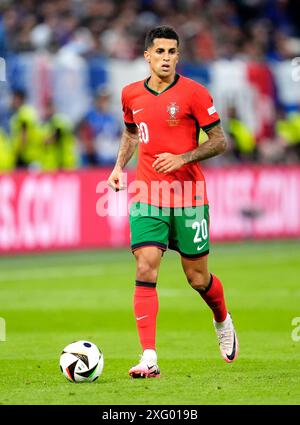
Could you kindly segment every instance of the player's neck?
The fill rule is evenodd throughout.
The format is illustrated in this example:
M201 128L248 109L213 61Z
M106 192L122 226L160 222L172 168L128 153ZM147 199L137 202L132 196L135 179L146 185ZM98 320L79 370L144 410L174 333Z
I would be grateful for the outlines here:
M151 75L148 81L147 82L148 87L154 91L158 93L159 93L165 90L168 86L174 82L176 75L175 71L172 75L165 78L161 78L155 74L153 72Z

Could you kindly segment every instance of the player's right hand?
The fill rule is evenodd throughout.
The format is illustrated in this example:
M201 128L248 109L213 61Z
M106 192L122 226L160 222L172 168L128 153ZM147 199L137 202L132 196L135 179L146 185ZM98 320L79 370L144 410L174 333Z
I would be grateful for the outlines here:
M113 190L117 192L117 191L126 189L125 181L124 177L124 173L123 173L121 168L117 167L115 167L112 172L108 179L107 183Z

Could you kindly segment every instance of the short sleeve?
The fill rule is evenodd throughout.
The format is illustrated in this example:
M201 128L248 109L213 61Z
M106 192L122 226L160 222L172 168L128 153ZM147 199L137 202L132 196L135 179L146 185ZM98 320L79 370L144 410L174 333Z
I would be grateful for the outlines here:
M125 125L130 126L135 125L133 118L132 112L128 104L128 101L125 89L123 89L122 92L122 100L121 98L122 103L123 117Z
M201 85L197 85L194 91L192 106L192 114L195 118L201 128L205 131L211 128L219 123L220 119L215 107L213 101L212 97L207 89Z

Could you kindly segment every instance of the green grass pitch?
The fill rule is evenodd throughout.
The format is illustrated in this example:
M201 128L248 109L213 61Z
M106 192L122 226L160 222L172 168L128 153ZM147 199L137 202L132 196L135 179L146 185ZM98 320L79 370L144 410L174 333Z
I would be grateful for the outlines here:
M211 312L201 298L187 285L182 271L178 254L171 252L166 253L162 261L158 283L160 305L157 340L159 363L162 374L160 379L133 380L128 377L128 369L137 362L140 351L132 309L135 269L134 257L128 250L57 253L0 258L0 316L6 320L6 342L0 342L0 404L170 404L300 404L299 370L300 354L300 343L292 339L292 318L300 316L300 298L299 273L300 241L273 242L212 245L209 269L220 277L225 288L228 307L232 314L239 337L240 353L236 363L228 364L221 359L213 326ZM102 376L92 384L74 384L67 381L60 372L58 364L60 353L66 344L79 339L92 340L104 353L105 364Z

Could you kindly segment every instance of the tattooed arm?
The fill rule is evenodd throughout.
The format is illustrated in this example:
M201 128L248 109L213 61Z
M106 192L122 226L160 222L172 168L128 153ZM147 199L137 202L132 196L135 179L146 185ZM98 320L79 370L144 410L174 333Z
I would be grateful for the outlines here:
M214 127L207 131L208 140L200 145L194 150L181 155L184 161L184 164L195 162L207 159L216 156L225 152L226 148L226 140L225 135L222 128L220 124L214 126Z
M175 155L168 153L164 153L156 155L156 159L153 164L153 166L157 172L161 173L165 173L174 171L178 169L185 164L196 162L210 158L220 154L224 153L226 149L226 140L225 135L222 128L219 123L212 128L207 131L208 139L207 141L203 143L193 150L180 155Z
M122 171L125 166L129 161L133 155L135 151L137 145L139 141L138 130L137 126L131 127L126 127L123 132L121 139L119 150L115 166L107 182L112 189L116 191L121 190L126 188L123 182L122 175Z

